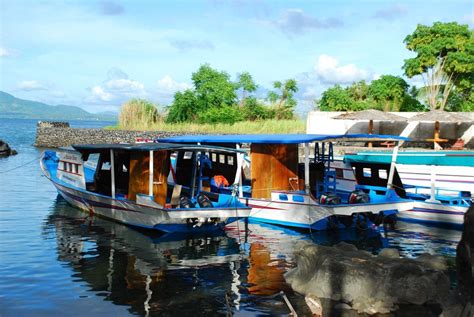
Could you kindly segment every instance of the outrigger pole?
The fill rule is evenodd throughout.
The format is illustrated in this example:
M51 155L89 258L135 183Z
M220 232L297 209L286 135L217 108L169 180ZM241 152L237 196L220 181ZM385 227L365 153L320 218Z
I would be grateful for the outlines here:
M110 163L111 167L110 172L111 170L111 195L114 200L115 198L115 178L114 157L114 153L113 149L110 149Z
M396 162L398 155L399 147L403 145L404 141L402 140L403 141L398 141L392 153L392 157L390 167L388 179L387 184L387 189L393 189L394 185L393 184L393 179L396 166ZM388 192L387 190L387 194L388 196Z
M304 164L305 180L304 178L305 186L305 190L306 194L310 194L310 180L309 161L309 143L304 143Z

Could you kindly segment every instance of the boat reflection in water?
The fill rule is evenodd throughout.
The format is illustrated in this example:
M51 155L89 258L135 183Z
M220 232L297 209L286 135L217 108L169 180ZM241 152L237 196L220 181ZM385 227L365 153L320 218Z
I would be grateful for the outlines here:
M225 233L200 235L172 234L160 235L154 232L142 231L103 219L86 217L83 213L71 207L59 197L47 219L48 230L56 233L59 260L72 269L72 280L86 287L97 296L116 305L125 306L131 314L147 315L222 315L232 313L238 315L285 315L290 312L279 293L283 290L299 314L308 313L302 296L294 294L284 279L284 273L294 266L294 251L301 243L312 243L330 245L343 241L354 244L359 248L375 253L385 247L398 247L405 256L414 256L421 250L425 252L444 252L451 256L458 238L452 235L453 231L434 232L422 226L408 227L380 234L377 230L340 230L336 232L314 232L302 231L260 223L247 223L239 221L227 226Z

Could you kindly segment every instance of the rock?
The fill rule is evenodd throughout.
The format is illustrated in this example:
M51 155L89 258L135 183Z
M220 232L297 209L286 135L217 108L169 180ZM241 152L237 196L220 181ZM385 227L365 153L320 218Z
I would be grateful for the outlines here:
M8 143L7 143L2 140L0 140L0 157L4 157L12 155L16 155L17 153L18 152L14 150L9 147Z
M400 254L398 249L392 248L385 248L380 251L379 256L385 257L388 258L400 258Z
M338 310L349 310L353 308L349 305L345 303L339 303L335 305L334 308Z
M46 147L50 148L65 147L75 144L89 144L112 143L133 143L138 138L154 140L152 139L181 135L190 135L198 133L182 132L150 131L140 131L118 130L95 128L71 128L67 122L55 122L41 121L37 123L37 128L35 140L35 146L40 147Z
M323 310L321 301L318 297L313 294L309 294L305 296L305 301L308 307L312 314L312 316L319 317L321 317L323 314Z
M474 302L474 297L473 288L474 280L473 275L474 271L473 267L474 263L473 256L474 258L474 205L472 205L464 216L464 224L461 239L456 249L456 261L458 285L458 289L462 298L461 300L463 304L470 302Z
M421 305L428 302L440 303L448 294L450 287L450 280L445 271L440 269L442 265L427 265L428 255L419 260L399 258L394 251L383 251L384 256L375 256L345 245L332 247L313 245L306 245L295 252L296 267L285 274L286 280L296 292L313 295L320 298L330 298L334 300L351 300L352 309L368 314L385 313L396 310L396 304L401 303Z

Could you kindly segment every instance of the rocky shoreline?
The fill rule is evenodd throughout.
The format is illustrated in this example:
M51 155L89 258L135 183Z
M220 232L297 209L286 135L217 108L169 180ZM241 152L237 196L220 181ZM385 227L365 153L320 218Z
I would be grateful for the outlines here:
M72 144L89 144L112 143L130 143L135 142L137 138L152 139L187 134L191 133L156 131L140 131L118 130L111 130L100 128L71 128L67 122L57 122L39 121L37 124L37 128L34 146L40 147L53 148L69 146Z

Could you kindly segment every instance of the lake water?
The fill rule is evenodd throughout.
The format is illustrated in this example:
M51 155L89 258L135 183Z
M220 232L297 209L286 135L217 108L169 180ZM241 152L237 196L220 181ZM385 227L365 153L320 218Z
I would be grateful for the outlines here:
M283 273L294 266L293 253L297 245L304 242L331 245L341 241L355 244L359 248L376 253L383 247L397 247L403 256L413 257L423 253L439 254L448 257L452 264L461 232L399 222L395 230L344 231L336 234L302 232L275 226L250 223L246 232L243 221L228 227L225 234L214 236L161 235L151 232L138 231L120 224L97 218L89 219L86 214L71 207L61 199L46 178L41 175L38 160L42 150L33 146L37 120L0 120L0 138L8 142L20 154L6 158L0 158L0 316L105 316L153 315L176 316L208 316L232 314L237 316L286 315L290 312L279 293L282 289L300 315L308 314L303 297L292 292L284 280ZM70 123L74 127L101 127L111 123L79 121ZM338 316L337 311L333 311L330 316ZM421 311L428 317L429 312Z

